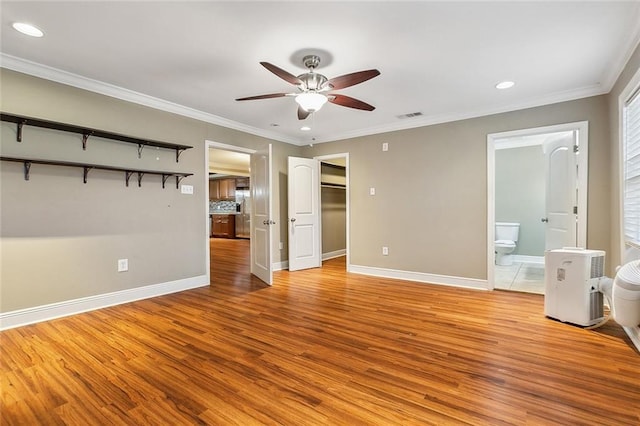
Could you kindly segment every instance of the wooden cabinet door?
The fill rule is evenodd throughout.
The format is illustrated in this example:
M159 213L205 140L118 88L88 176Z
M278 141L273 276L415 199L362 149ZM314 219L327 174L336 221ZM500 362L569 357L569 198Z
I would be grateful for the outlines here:
M220 181L218 180L209 180L209 199L212 200L219 200L220 198Z
M235 190L236 186L235 183L235 179L225 179L220 181L220 197L227 199L235 199Z
M213 215L212 236L216 237L231 238L235 238L235 215Z

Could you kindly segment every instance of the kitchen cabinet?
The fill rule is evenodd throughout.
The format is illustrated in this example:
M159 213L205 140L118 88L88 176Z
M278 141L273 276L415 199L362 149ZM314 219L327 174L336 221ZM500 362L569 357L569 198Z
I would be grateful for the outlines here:
M209 198L212 200L235 200L235 196L236 184L235 179L218 179L214 180L209 180Z
M241 178L236 178L236 188L240 188L244 189L249 188L249 178L247 177L239 177Z
M219 200L220 198L220 189L219 180L209 180L209 199L212 200Z
M220 199L231 199L235 200L235 196L236 184L235 179L221 179L220 182Z
M230 238L235 238L235 215L229 214L213 214L212 217L211 233L211 237Z

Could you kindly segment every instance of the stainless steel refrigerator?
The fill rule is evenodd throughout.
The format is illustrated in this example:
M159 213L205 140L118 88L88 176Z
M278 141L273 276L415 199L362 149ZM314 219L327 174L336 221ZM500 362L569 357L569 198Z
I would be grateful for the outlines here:
M238 213L236 216L236 238L243 238L250 239L250 211L251 207L250 190L243 188L236 188L236 202L238 206Z

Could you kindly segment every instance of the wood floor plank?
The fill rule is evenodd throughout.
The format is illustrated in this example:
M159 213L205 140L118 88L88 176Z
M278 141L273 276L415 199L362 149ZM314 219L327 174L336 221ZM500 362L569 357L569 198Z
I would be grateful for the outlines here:
M543 317L543 296L498 291L490 292L431 285L346 273L343 257L324 262L322 268L294 272L276 271L272 288L249 274L249 243L243 240L211 239L211 286L0 332L0 418L2 425L201 424L273 425L560 425L640 425L640 356L619 325L612 321L598 330L586 330Z

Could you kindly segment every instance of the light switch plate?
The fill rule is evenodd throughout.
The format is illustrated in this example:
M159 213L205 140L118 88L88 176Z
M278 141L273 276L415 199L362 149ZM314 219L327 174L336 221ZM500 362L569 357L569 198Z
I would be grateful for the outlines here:
M384 152L388 151L389 147L387 142L386 142L382 144L382 151Z
M375 188L373 187L371 187L369 192L371 196L375 195Z
M181 185L181 193L183 194L187 194L192 195L194 190L193 185Z
M118 272L124 272L128 271L128 259L119 259L117 263Z

